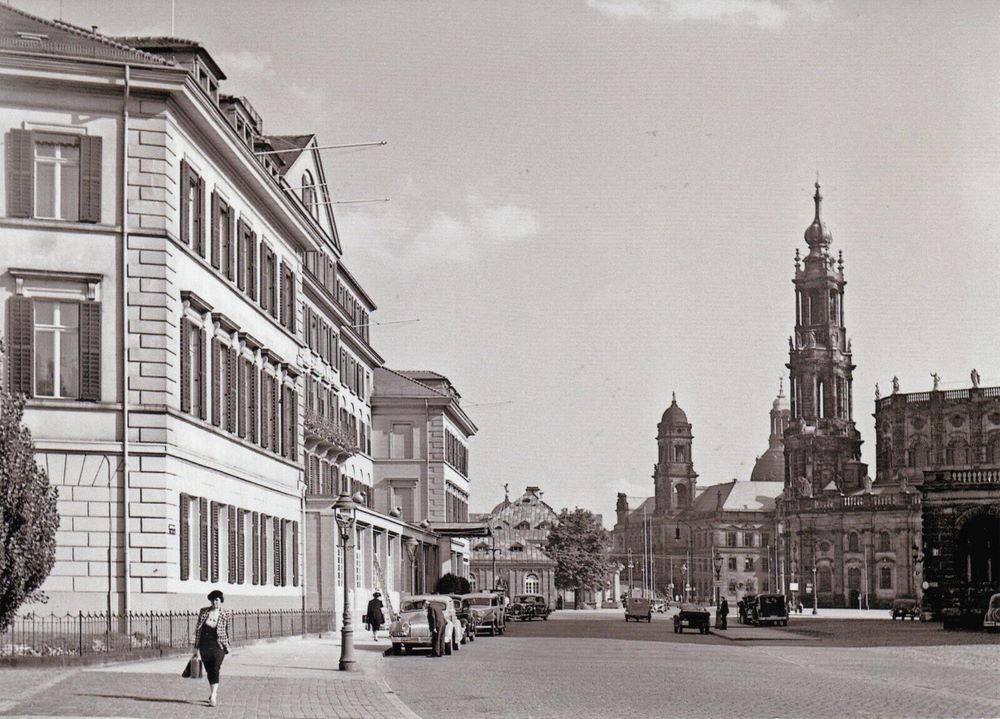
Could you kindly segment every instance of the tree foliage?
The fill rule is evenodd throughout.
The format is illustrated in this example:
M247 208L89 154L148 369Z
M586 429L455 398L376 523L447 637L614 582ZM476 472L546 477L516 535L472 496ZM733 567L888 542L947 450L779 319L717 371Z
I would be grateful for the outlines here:
M9 626L20 606L27 600L43 599L39 589L51 570L55 559L55 536L59 521L57 509L57 490L50 485L47 473L35 462L33 442L29 431L22 423L24 399L11 395L4 387L0 387L0 632Z
M612 565L607 555L608 543L608 533L602 526L598 517L588 510L576 508L571 511L564 508L558 518L557 524L549 531L545 548L546 554L556 562L555 584L558 589L572 589L577 596L581 590L595 590L603 588L606 577Z
M446 573L439 578L435 584L434 591L437 594L468 594L471 590L471 586L468 579L451 573Z

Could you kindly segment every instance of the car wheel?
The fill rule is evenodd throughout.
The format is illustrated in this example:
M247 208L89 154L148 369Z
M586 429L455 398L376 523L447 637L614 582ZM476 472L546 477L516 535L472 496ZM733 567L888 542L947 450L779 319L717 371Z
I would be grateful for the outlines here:
M542 617L543 621L547 621L548 617L548 615L546 615Z
M401 655L402 651L402 645L399 643L393 643L392 648L392 653L395 657Z
M412 651L412 646L408 644L403 644L403 649L406 654L410 654Z

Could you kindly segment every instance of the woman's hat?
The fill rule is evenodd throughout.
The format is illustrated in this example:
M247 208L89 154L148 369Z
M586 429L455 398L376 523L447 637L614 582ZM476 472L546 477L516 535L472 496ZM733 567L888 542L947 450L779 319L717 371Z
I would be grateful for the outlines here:
M222 591L216 589L209 593L207 597L209 601L213 601L218 598L220 601L224 601L224 595Z
M377 591L373 593L373 598L378 598L381 596L380 592Z

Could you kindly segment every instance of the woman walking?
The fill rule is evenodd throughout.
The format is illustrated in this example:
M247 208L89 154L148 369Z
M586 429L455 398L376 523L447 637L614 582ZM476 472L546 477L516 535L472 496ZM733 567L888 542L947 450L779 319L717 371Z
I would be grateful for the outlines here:
M219 681L219 674L224 657L230 651L229 642L230 613L222 607L224 600L223 592L214 589L208 596L211 605L200 610L195 631L193 659L200 653L210 686L211 692L208 702L210 706L216 706Z
M384 622L384 615L382 609L383 605L380 596L380 592L376 591L367 606L366 618L366 622L370 627L374 641L378 641L377 633Z

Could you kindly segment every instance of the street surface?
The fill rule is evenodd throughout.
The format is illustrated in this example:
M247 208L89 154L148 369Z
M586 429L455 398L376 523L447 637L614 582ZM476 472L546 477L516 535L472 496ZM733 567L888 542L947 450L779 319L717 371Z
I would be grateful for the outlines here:
M882 619L792 617L788 628L756 628L730 624L730 630L707 636L674 633L669 615L655 615L651 624L625 622L621 612L574 612L570 610L554 613L548 622L510 623L505 637L482 637L451 658L429 662L418 655L385 658L385 678L406 704L424 719L440 717L711 717L1000 717L1000 650L997 634L943 632L938 624L903 623Z

